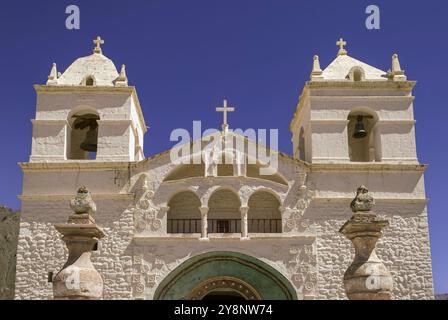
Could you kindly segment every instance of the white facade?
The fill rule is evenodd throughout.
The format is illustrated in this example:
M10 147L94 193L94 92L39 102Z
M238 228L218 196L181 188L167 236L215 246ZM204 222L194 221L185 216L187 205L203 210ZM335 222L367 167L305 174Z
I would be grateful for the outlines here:
M21 226L17 259L16 299L52 299L52 286L47 281L48 272L58 272L66 259L66 250L53 224L65 222L71 212L68 203L80 185L87 185L97 205L96 222L106 233L92 259L96 268L105 278L105 299L153 299L160 284L182 263L207 252L237 252L258 259L275 269L290 282L298 299L346 299L342 278L353 257L352 244L337 231L351 215L349 205L358 186L365 184L376 197L375 211L391 222L378 244L378 254L393 275L395 299L433 299L433 288L424 181L425 166L419 163L416 154L412 90L416 82L407 81L398 64L398 58L394 58L392 72L388 74L341 53L323 72L316 59L311 80L305 84L291 126L294 157L279 153L279 168L276 176L259 176L255 165L241 169L224 166L212 170L200 165L173 165L167 152L143 159L143 139L146 129L135 87L128 87L124 67L119 74L112 62L97 51L91 56L79 59L60 76L53 69L47 85L37 86L37 111L33 126L33 146L29 163L20 163L24 174ZM86 113L98 115L98 150L95 160L71 159L71 116ZM369 134L363 142L353 141L351 123L363 115ZM280 219L280 227L274 225Z

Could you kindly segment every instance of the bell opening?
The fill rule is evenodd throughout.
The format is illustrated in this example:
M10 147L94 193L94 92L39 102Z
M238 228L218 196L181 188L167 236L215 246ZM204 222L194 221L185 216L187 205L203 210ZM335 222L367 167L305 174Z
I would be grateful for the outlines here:
M71 132L67 157L70 159L79 160L95 160L98 147L98 124L99 116L95 114L77 114L72 117L71 128Z

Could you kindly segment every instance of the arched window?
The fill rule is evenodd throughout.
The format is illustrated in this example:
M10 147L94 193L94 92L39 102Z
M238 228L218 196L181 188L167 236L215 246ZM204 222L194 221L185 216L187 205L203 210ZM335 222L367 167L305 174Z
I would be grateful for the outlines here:
M305 144L304 128L302 127L300 131L299 138L299 144L298 146L299 154L298 156L300 160L305 161L306 161Z
M230 190L222 189L216 192L210 197L208 205L209 206L208 219L208 233L237 233L241 232L241 216L240 209L241 205L238 196Z
M67 158L75 160L92 160L96 158L98 138L98 120L100 120L99 115L92 113L85 113L79 112L69 118L69 127L70 129L67 136Z
M381 139L378 125L378 119L375 113L360 111L353 111L348 118L348 144L350 161L357 162L368 162L381 161Z
M248 217L248 233L282 233L282 221L280 209L280 203L274 195L266 191L256 191L250 198L248 204L249 208Z
M201 203L196 194L191 191L185 191L177 194L170 200L168 204L169 210L167 214L167 233L201 233L201 215L200 211Z
M92 75L88 75L84 77L80 85L89 86L95 86L96 84L96 80L94 76Z
M348 76L349 79L356 82L363 81L365 80L365 73L364 69L358 66L356 66L352 68L349 73Z
M86 86L94 86L94 79L92 77L88 77L86 80Z

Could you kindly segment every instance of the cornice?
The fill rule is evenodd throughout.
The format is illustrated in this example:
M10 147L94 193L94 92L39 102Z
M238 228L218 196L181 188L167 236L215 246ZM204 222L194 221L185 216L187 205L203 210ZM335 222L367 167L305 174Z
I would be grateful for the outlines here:
M399 90L408 91L412 90L415 86L417 82L415 81L386 81L378 80L376 81L372 80L368 80L356 82L352 81L330 80L324 80L320 81L309 81L304 85L310 89L335 89L333 88L342 89L382 89Z
M45 172L54 171L58 171L62 170L67 171L84 171L107 170L115 170L119 169L123 170L127 170L135 163L131 162L97 162L94 160L76 161L72 161L68 160L63 162L19 162L18 164L22 170L24 172L47 171Z
M385 95L387 96L382 95L372 96L361 95L359 96L310 96L309 100L320 101L364 101L369 100L376 101L380 100L385 101L399 101L403 100L405 101L412 102L415 100L415 96L393 96Z
M352 162L348 163L326 164L322 163L316 164L311 164L311 172L370 172L374 171L378 172L391 171L404 171L425 172L428 166L429 165L424 164L420 164L390 163L357 163Z
M48 94L61 93L95 93L118 94L131 94L135 102L140 124L145 134L147 131L147 126L143 115L141 105L137 93L136 87L132 86L123 87L107 86L53 86L41 85L35 84L34 88L37 94L38 95L44 93Z
M274 233L270 234L268 233L264 234L260 233L253 234L249 234L249 239L242 240L241 233L225 234L209 234L207 239L201 239L201 234L142 234L134 236L133 240L137 243L143 243L155 241L176 241L183 240L181 241L207 242L240 241L247 242L261 240L293 240L295 239L307 241L314 241L316 238L316 234L304 232L305 233Z
M23 201L68 201L74 198L73 194L27 194L25 195L19 195L18 198ZM118 194L108 193L110 194L92 194L92 198L95 200L106 200L110 199L132 201L134 198L134 194L129 193L123 194L116 193Z
M426 198L379 198L375 197L375 202L377 205L380 204L388 204L386 203L395 204L427 204L429 200ZM316 196L318 197L313 197L312 201L314 202L327 203L350 203L353 199L353 197L322 197Z

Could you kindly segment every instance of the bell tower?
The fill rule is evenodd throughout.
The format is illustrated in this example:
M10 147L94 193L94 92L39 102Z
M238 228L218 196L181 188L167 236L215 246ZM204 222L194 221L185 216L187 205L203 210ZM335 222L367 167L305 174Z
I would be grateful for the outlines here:
M349 56L345 47L348 43L341 38L337 43L339 50L336 59L322 71L320 66L319 57L315 56L310 80L305 85L290 127L295 157L314 164L375 163L392 163L418 164L415 139L415 122L413 112L413 98L412 91L416 82L407 80L405 73L401 68L397 55L393 54L391 69L387 72L383 71Z
M125 66L118 72L113 62L102 53L103 38L97 37L94 41L95 46L92 55L78 59L62 74L58 72L56 64L53 64L48 80L45 85L35 85L35 90L37 94L36 115L32 121L33 125L33 138L30 162L59 162L76 161L131 162L144 160L143 141L147 129L135 87L129 86Z

